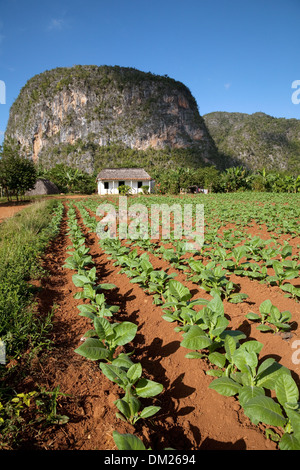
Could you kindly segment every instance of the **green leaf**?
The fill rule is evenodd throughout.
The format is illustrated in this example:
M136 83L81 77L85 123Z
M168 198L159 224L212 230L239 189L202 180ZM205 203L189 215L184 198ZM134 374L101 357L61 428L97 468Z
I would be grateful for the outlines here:
M234 293L233 295L232 293L229 299L229 302L232 303L237 304L235 303L240 303L244 300L249 297L247 294L241 293Z
M97 337L97 334L95 330L94 329L90 329L92 330L87 330L89 331L85 332L84 337L85 338Z
M91 282L89 278L87 276L79 274L75 274L72 276L72 280L75 286L78 287L82 287L86 284Z
M140 265L143 271L148 273L152 271L153 270L153 266L152 265L148 260L145 259L141 261Z
M206 348L212 344L212 342L210 339L202 329L197 325L192 325L188 331L187 333L183 334L183 340L180 345L188 349L195 350L200 350Z
M155 406L148 406L143 409L140 414L140 417L144 419L154 415L155 414L161 409L161 407Z
M287 257L292 255L292 246L291 246L287 244L287 245L284 246L281 252L281 257L285 259Z
M275 385L275 390L276 396L281 405L285 406L286 403L297 403L299 399L299 391L296 383L291 375L284 374L277 378Z
M260 309L261 314L266 315L268 315L270 313L272 306L272 302L268 299L266 300L260 304L259 311Z
M247 318L250 320L256 321L257 320L261 320L261 319L260 315L256 314L257 313L250 312L250 313L246 315L246 319Z
M253 398L246 403L243 408L245 413L255 425L261 422L273 426L278 426L283 427L286 423L286 418L283 416L281 408L279 404L275 402L272 398L260 395Z
M292 434L285 433L282 437L279 443L279 446L280 450L300 450L300 440L298 439Z
M200 353L196 351L192 351L194 352L187 353L185 356L186 358L193 359L199 359L205 356L203 355L205 354Z
M120 412L125 416L127 420L130 419L131 415L131 411L129 406L127 402L125 400L119 399L114 402L114 403L117 407Z
M187 287L186 287L178 281L173 279L169 281L168 285L170 293L173 296L178 300L183 301L189 301L192 296L192 295Z
M162 316L162 318L166 321L171 322L169 323L176 321L176 319L174 315L170 313L167 313Z
M108 379L116 383L122 387L123 388L125 388L128 384L128 379L125 371L124 371L119 367L115 365L103 363L100 363L100 367L103 373L105 374Z
M224 342L224 346L227 359L231 362L232 362L232 356L234 353L236 349L236 343L235 339L231 336L230 335L226 335Z
M131 415L137 415L140 409L141 405L140 401L136 397L132 396L129 399L129 404L131 411Z
M220 336L221 339L225 340L227 336L233 338L236 344L237 345L239 341L246 338L246 335L242 332L238 330L230 330L226 329Z
M102 283L104 284L100 284L97 286L97 290L109 290L113 289L117 287L115 284L109 283Z
M275 322L273 323L275 327L281 330L287 331L291 329L291 325L290 325L286 323L279 322Z
M212 381L209 385L209 389L212 389L216 391L220 394L224 396L233 396L239 393L240 389L241 389L241 385L236 382L228 377L221 377Z
M124 345L132 341L136 334L138 326L134 324L133 323L124 321L124 322L120 323L115 327L115 331L116 335L115 341L119 346Z
M99 339L103 340L113 335L113 331L112 327L110 323L107 319L103 318L95 318L94 321L94 326Z
M290 375L290 370L278 363L272 358L268 358L260 365L257 371L256 382L256 386L261 386L268 389L274 389L276 381L281 374L285 374Z
M242 372L244 372L248 373L249 371L249 366L250 368L254 368L256 367L258 362L257 355L256 353L252 351L248 351L242 348L238 348L234 353L232 357L234 363L238 369Z
M264 389L261 387L253 386L255 387L247 386L243 386L240 391L239 394L239 401L242 407L253 398L257 396L264 395L265 395Z
M142 367L140 363L136 363L138 364L134 364L128 369L127 376L131 383L133 384L141 377L142 373Z
M83 287L83 297L89 299L94 299L96 295L96 292L91 284L85 284Z
M120 355L113 360L111 364L116 366L120 368L124 368L124 369L128 370L133 364L128 354L122 353Z
M131 434L122 434L116 431L113 431L113 438L118 449L119 450L147 450L142 441L137 437Z
M93 305L89 304L81 304L83 305L78 305L77 307L80 311L82 315L85 314L93 314L97 312L97 308ZM90 317L93 318L93 317L94 316Z
M225 365L226 361L226 357L222 354L216 351L209 354L208 358L211 363L218 366L218 367L223 368Z
M267 325L263 324L264 325L259 325L257 326L257 330L265 332L270 331L274 331L273 328Z
M77 353L89 359L94 360L99 360L107 358L109 356L109 352L108 350L104 348L103 343L97 339L91 338L89 338L85 340L83 344L78 347L75 351Z
M289 409L288 406L285 406L285 411L290 421L292 428L294 434L296 438L300 441L300 415L299 410L297 410Z
M225 330L229 323L229 320L223 316L219 316L221 317L218 317L217 322L214 328L210 330L210 333L212 337L219 337L224 330Z
M163 385L153 381L143 378L141 379L140 379L136 386L136 392L138 396L145 398L152 397L157 395L162 392L163 388Z
M221 316L225 315L224 314L224 305L219 295L216 295L208 304L207 306L214 312Z
M259 354L263 347L263 345L261 342L254 340L249 340L244 343L243 344L241 347L249 352L254 352L257 354Z

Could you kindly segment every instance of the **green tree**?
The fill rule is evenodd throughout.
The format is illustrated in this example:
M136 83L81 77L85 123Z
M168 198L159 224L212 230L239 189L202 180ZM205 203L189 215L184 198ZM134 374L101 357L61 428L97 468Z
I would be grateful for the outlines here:
M14 195L18 201L19 197L24 195L26 191L34 188L37 177L36 169L33 161L27 158L20 156L20 147L11 142L5 142L1 150L0 171L0 184L2 187L7 198L9 199Z

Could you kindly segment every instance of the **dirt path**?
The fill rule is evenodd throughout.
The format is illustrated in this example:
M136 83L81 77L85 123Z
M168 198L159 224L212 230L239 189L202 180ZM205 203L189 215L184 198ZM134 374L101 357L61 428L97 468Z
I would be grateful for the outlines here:
M0 203L0 223L7 218L9 218L13 216L17 213L30 205L36 201L43 199L43 195L39 199L33 200L32 201L10 202ZM54 198L57 199L72 199L76 200L77 199L85 198L88 196L84 195L65 195L61 194L63 195L56 195L44 197L44 199Z
M13 216L17 213L30 205L32 203L4 203L0 204L0 223L4 221L7 218L9 218Z

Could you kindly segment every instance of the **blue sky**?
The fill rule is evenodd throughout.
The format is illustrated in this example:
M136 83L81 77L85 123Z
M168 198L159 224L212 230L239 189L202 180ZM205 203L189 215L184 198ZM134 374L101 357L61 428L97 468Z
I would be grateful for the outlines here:
M169 76L186 84L196 99L201 115L215 111L223 111L251 113L261 111L276 117L295 118L300 119L300 105L292 104L292 82L300 79L300 0L104 0L64 0L47 2L43 0L0 0L0 80L6 84L6 103L2 104L0 95L0 144L7 124L10 107L24 85L32 76L59 66L71 66L76 64L115 65L131 67L144 71Z

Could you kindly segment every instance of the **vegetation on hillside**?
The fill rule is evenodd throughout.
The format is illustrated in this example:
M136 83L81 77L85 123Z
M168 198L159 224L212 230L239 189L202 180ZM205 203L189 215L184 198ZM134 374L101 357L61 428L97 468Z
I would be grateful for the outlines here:
M275 118L264 113L258 112L251 115L240 113L218 112L213 112L203 116L206 124L211 135L214 140L220 154L232 159L236 165L242 165L253 170L257 168L261 170L264 168L275 171L287 171L294 176L300 173L300 121L296 119Z

